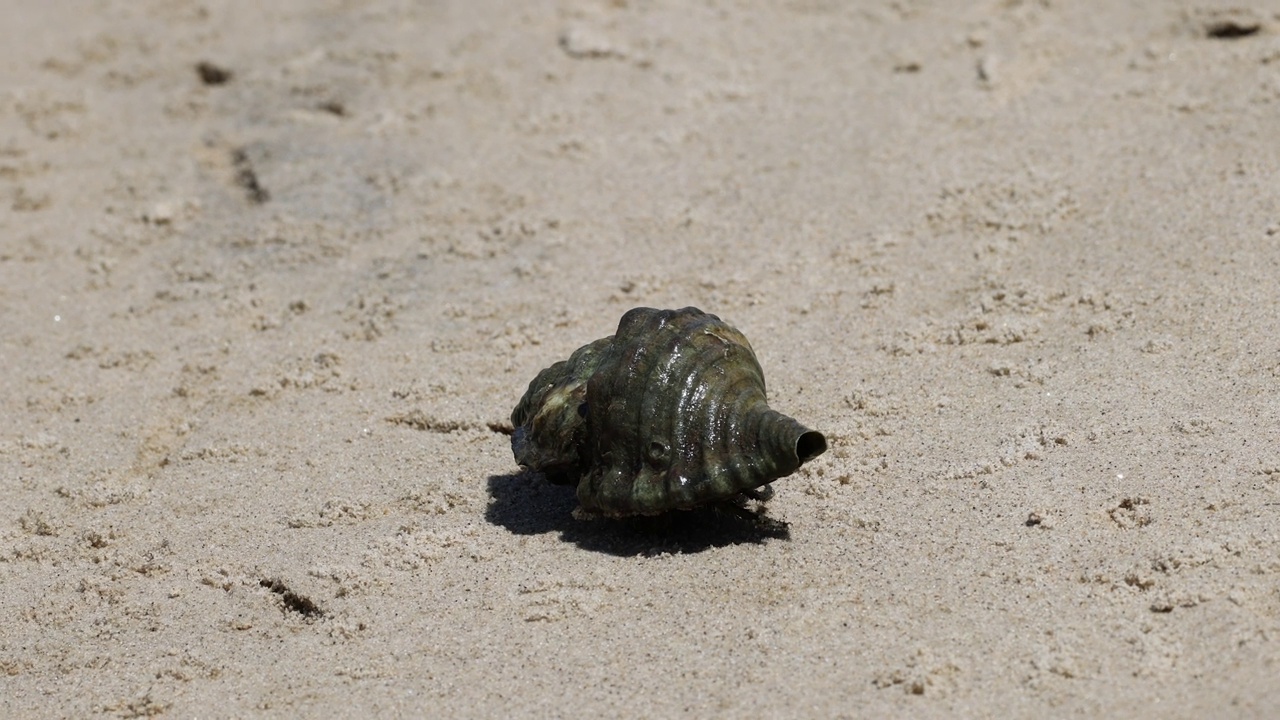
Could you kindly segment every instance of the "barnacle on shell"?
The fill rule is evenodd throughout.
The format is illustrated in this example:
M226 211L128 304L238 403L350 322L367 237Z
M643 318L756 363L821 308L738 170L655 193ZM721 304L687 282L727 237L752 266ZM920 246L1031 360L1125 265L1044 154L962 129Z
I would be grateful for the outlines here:
M649 515L731 499L788 475L827 450L824 436L767 407L763 373L745 336L715 316L690 307L679 310L632 309L622 317L616 335L591 342L537 375L512 413L512 449L518 465L544 473L551 482L574 485L583 510L610 516Z

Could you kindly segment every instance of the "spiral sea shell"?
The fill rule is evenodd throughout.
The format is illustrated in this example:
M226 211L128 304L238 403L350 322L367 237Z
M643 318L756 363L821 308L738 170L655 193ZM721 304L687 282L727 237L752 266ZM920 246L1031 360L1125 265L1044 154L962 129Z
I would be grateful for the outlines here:
M763 373L745 336L715 316L691 307L678 310L632 309L622 317L616 335L592 342L538 374L512 413L512 449L518 465L544 473L551 482L577 485L577 498L585 511L611 516L650 515L732 499L788 475L827 449L824 436L767 407Z

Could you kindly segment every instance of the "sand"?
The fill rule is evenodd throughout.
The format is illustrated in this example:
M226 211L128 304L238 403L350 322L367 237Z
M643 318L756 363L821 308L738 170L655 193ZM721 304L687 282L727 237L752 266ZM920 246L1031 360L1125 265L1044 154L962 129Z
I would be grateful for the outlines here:
M11 717L635 716L640 717L1277 717L1280 703L1280 8L1271 2L591 1L530 2L10 0L0 31L0 716ZM504 423L534 373L613 329L627 308L692 306L720 315L752 339L775 407L826 433L831 451L776 485L768 513L786 532L713 522L704 514L649 524L575 519L573 493L515 467Z

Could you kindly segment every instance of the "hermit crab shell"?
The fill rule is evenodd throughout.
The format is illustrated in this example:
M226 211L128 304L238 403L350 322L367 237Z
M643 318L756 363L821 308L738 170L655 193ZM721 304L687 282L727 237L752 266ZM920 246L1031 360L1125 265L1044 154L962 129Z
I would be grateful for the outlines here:
M632 309L622 317L616 335L592 342L537 375L512 414L512 448L517 463L557 483L575 484L582 509L609 516L650 515L730 499L786 476L827 450L824 436L767 407L763 372L745 336L715 316L690 307L679 310Z

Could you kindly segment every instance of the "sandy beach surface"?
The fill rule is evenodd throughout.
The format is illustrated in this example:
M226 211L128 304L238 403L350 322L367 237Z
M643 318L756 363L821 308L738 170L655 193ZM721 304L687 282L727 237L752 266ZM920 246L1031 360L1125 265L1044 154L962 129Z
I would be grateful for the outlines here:
M1280 5L1270 1L828 0L506 0L9 0L0 23L0 709L2 717L1280 717ZM514 465L508 415L536 372L613 329L631 307L701 307L744 331L764 367L772 406L825 433L831 450L775 486L767 530L702 512L643 522L581 519L573 492Z

